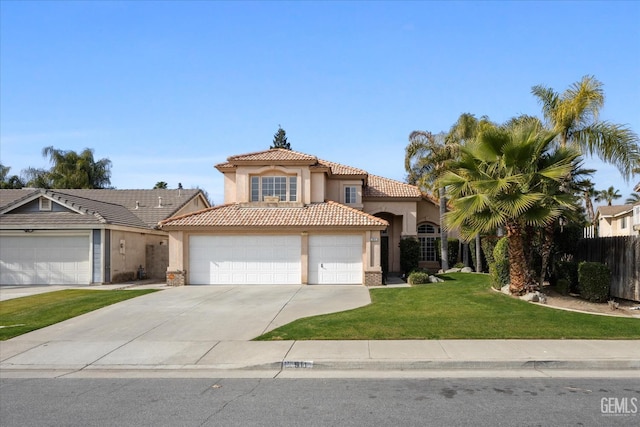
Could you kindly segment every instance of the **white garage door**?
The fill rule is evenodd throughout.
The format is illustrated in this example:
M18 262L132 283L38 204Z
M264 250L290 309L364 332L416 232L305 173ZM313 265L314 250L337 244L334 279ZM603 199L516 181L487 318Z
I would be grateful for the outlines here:
M58 284L77 285L90 284L91 275L90 260L90 246L89 235L85 236L2 236L0 246L0 283L15 285L39 285Z
M189 283L194 284L301 284L301 236L191 236L189 240Z
M363 267L362 264L362 253L363 249L362 236L358 235L347 235L345 236L335 235L322 236L324 235L312 236L309 237L309 284L362 284Z

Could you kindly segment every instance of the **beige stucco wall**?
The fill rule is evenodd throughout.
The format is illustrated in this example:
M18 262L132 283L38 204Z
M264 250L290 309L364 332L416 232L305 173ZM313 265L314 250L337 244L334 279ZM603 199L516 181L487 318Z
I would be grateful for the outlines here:
M439 206L435 205L431 202L424 200L417 203L417 224L420 224L424 222L429 222L440 225L439 210Z
M417 233L417 225L416 218L417 214L415 201L405 201L401 202L391 201L364 201L363 211L370 214L374 215L378 213L386 212L403 217L403 219L400 232L402 236L415 236Z
M626 221L626 227L622 229L622 216L613 218L609 217L604 217L599 218L599 224L598 237L607 237L622 236L635 235L636 233L633 229L633 219L631 211L629 214L625 215Z
M325 201L325 188L327 179L324 172L318 172L314 173L311 173L310 187L310 191L311 197L310 196L311 203L321 203Z
M124 275L134 273L135 276L141 264L146 270L146 246L151 245L158 246L167 244L168 238L166 235L158 234L151 234L118 230L111 230L111 248L110 252L111 272L111 281L116 282L121 281ZM124 249L122 252L120 246L123 241Z
M264 166L258 167L242 166L238 166L234 172L224 173L225 199L224 203L245 203L250 201L250 177L255 175L264 176L297 176L297 192L298 201L306 204L311 203L311 174L308 167L295 166L291 167L275 166Z

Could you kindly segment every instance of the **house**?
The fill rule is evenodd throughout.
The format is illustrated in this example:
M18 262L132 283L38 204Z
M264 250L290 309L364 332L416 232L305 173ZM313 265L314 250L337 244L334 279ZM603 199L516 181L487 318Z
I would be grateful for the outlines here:
M228 157L227 162L215 166L224 176L224 204L161 221L161 229L169 234L169 269L167 275L168 285L197 284L354 284L377 285L383 283L383 272L400 272L400 239L412 236L421 241L421 266L439 269L436 246L439 230L439 211L435 201L422 193L417 187L371 174L361 169L319 159L313 155L278 148Z
M597 226L597 237L627 236L640 235L640 227L636 227L640 222L638 219L640 216L640 204L632 205L628 204L626 205L602 206L597 208L595 219L595 223Z
M145 271L145 276L164 280L168 263L168 234L157 227L159 222L172 216L185 214L211 206L201 190L149 190L69 189L51 190L27 188L25 189L0 189L0 284L23 285L115 283L135 279L141 266Z

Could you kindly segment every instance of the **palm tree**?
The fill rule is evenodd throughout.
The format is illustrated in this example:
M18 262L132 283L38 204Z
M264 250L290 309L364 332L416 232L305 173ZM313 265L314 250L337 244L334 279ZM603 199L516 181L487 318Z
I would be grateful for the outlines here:
M458 146L447 142L443 134L434 135L426 131L413 131L409 137L409 143L405 150L405 169L408 173L407 182L418 186L424 191L428 191L432 193L438 178L446 169L448 163L457 157ZM446 271L448 267L448 234L443 224L447 203L445 187L438 187L440 216L441 268Z
M589 223L593 225L595 218L595 213L592 201L597 196L597 192L592 181L587 179L578 183L579 192L582 194L585 203L585 207Z
M558 133L561 146L573 145L580 148L582 152L591 155L596 155L605 162L615 165L626 180L631 178L640 161L639 136L626 126L598 120L599 113L603 106L605 98L602 83L592 76L584 76L582 80L571 85L564 93L560 94L548 87L537 85L532 88L533 95L537 97L542 105L543 115L551 130Z
M48 173L48 178L51 183L51 188L62 188L95 189L106 188L110 183L110 173L111 161L105 158L95 161L93 155L93 150L87 148L78 154L74 151L64 151L50 146L44 148L42 152L44 157L48 157L53 165L51 169Z
M543 227L559 218L564 210L573 209L572 202L561 189L564 182L571 177L579 158L579 153L574 149L555 146L554 141L558 133L541 129L535 121L526 120L518 125L497 129L488 129L481 132L473 143L461 148L460 159L450 164L449 169L439 180L439 186L446 186L452 197L453 209L445 215L445 223L448 228L459 228L463 234L472 235L489 232L499 227L505 227L509 241L510 277L510 292L521 294L527 287L535 284L534 274L530 271L528 259L525 255L524 232L525 227ZM553 185L557 189L549 191Z
M598 202L602 201L606 201L608 206L611 206L613 201L618 199L622 197L618 190L611 186L605 190L601 190L597 192L595 199Z
M635 193L631 193L629 197L625 200L625 204L635 204L640 202L640 193L634 192Z

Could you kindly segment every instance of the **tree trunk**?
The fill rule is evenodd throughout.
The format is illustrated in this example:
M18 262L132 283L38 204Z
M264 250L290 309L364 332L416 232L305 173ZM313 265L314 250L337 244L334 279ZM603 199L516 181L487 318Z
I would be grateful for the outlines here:
M595 215L592 201L591 200L591 196L587 193L585 193L585 205L589 221L590 224L593 225L595 219Z
M551 223L545 226L542 231L543 232L541 250L541 270L539 279L538 284L540 289L544 288L543 287L546 270L549 262L553 241L554 225L552 221Z
M476 263L476 272L480 273L481 271L482 273L482 262L481 258L482 254L481 245L481 241L480 234L477 234L475 238Z
M446 211L446 191L444 187L440 187L439 190L439 196L440 218L440 228L441 250L441 267L443 271L449 270L448 261L448 234L444 227L444 218Z
M525 292L526 288L529 283L528 263L525 254L524 245L523 230L520 224L516 222L511 222L506 224L507 236L509 240L509 248L510 280L509 290L512 294L521 295Z

